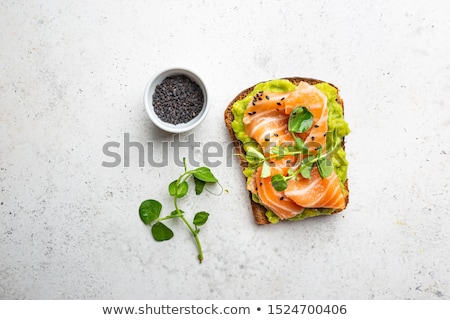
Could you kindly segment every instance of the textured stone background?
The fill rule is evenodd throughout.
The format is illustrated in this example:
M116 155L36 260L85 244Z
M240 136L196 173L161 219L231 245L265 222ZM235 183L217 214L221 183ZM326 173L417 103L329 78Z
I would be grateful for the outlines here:
M0 12L0 299L437 299L450 299L450 186L450 58L449 1L410 1L407 6L390 1L167 1L1 1ZM158 71L172 65L193 68L208 85L211 110L205 122L193 132L202 146L213 140L225 146L230 142L223 121L223 110L238 92L260 81L286 76L304 76L326 80L339 86L346 105L346 116L352 130L347 143L351 197L349 207L339 215L271 226L257 226L253 222L243 180L235 158L227 168L225 156L217 158L223 163L213 170L229 193L217 197L207 194L181 201L181 207L210 211L212 217L201 233L205 254L204 264L198 265L194 243L182 225L174 225L175 239L157 244L136 213L142 199L156 198L170 205L166 187L182 170L171 160L168 167L140 166L135 149L130 156L130 167L105 168L101 162L112 160L104 155L101 147L110 140L123 144L125 133L140 143L170 141L174 136L162 132L149 121L143 103L143 93L147 80ZM202 147L195 149L195 158L202 161Z

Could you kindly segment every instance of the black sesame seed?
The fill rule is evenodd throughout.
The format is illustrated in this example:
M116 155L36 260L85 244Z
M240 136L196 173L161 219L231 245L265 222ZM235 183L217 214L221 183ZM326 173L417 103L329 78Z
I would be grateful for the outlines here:
M267 95L266 94L266 99L269 100L269 96Z
M281 103L279 102L277 102L277 105L281 105Z
M311 140L314 141L315 137L313 136L311 136Z
M154 110L156 114L162 121L174 124L184 123L188 122L200 114L203 107L204 99L203 93L200 87L196 83L186 76L182 75L166 77L160 84L156 86L155 91L152 97Z
M282 196L281 195L280 200L284 200L284 196Z
M284 97L280 99L282 100L280 101L282 101L286 98Z
M287 163L291 163L291 160L289 159L285 162Z
M262 184L264 183L260 182L260 186L264 185Z
M327 132L325 132L324 135L325 138L327 136Z
M314 124L314 128L318 128L320 126L316 124L315 126Z
M254 111L252 113L253 115L257 113L258 112Z
M278 137L278 134L276 133L273 135L276 137Z

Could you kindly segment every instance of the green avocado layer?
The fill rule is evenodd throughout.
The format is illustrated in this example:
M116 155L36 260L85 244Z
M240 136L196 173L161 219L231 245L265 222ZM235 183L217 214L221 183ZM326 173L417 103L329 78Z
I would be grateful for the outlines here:
M258 144L250 137L245 132L243 120L246 108L249 103L255 94L260 91L277 92L290 92L295 91L296 85L285 79L276 79L256 85L251 93L248 94L244 99L237 101L233 104L232 111L235 120L231 124L236 137L243 143L245 152L250 146L258 148ZM342 140L344 136L348 135L350 131L348 124L344 119L342 106L336 101L337 95L337 89L327 83L324 82L314 85L327 96L328 118L328 129L330 133L336 130L337 134L336 139ZM339 148L332 156L333 165L341 183L341 186L346 196L347 190L343 187L347 177L348 162L346 159L346 154L343 148ZM301 213L290 220L299 220L320 215L328 215L333 213L334 209L322 208L307 208ZM268 209L266 215L271 223L277 223L280 219L272 212ZM249 168L244 169L244 175L249 178L254 174L256 168ZM327 135L327 146L335 145L336 141L333 141L333 134ZM257 196L253 194L252 198L258 202Z

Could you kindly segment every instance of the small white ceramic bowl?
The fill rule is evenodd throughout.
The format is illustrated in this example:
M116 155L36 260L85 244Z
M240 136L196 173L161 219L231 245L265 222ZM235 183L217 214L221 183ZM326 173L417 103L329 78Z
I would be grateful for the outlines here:
M191 71L183 68L171 68L158 73L151 79L149 81L145 89L144 100L147 113L154 124L161 129L173 133L177 133L186 132L195 128L205 119L209 110L207 92L205 85L198 75ZM193 119L186 123L181 123L175 125L161 120L154 111L153 102L153 94L157 85L161 83L166 78L170 76L175 76L177 75L182 75L186 76L199 85L203 93L204 103L201 112Z

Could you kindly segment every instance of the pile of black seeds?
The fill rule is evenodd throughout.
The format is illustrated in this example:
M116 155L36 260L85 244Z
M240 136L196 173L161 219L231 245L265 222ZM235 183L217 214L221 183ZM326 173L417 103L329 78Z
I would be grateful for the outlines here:
M200 87L188 77L183 75L178 75L165 78L160 84L156 86L153 96L153 102L154 110L157 115L162 121L174 124L184 123L188 122L197 116L202 111L204 100L203 93Z

